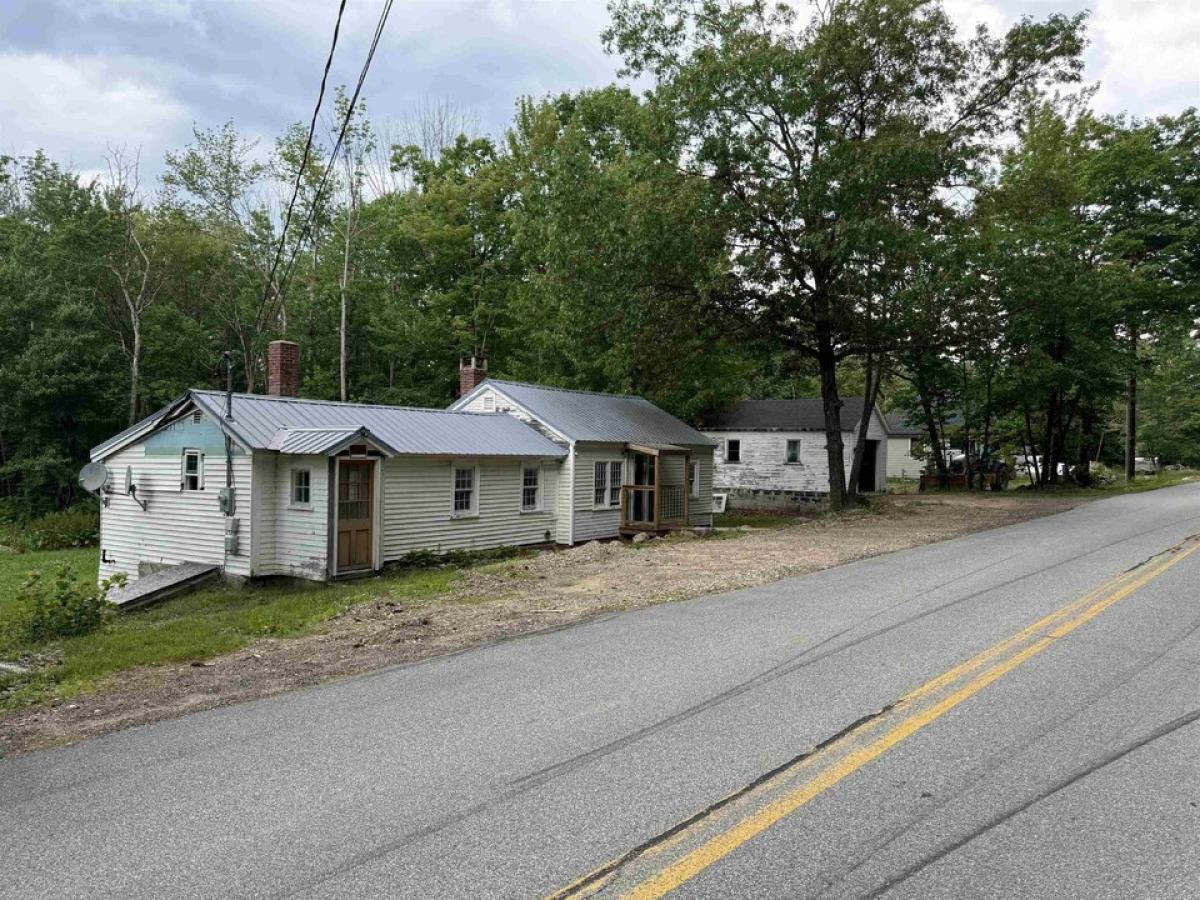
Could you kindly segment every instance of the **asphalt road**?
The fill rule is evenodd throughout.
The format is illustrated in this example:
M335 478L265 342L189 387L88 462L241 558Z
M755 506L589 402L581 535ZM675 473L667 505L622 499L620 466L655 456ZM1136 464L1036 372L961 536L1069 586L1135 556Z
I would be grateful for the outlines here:
M0 761L0 893L5 897L531 897L577 884L567 895L704 897L1195 897L1200 895L1200 549L1200 484L1091 503L1064 514L734 593L623 614L436 660L120 733L68 748Z

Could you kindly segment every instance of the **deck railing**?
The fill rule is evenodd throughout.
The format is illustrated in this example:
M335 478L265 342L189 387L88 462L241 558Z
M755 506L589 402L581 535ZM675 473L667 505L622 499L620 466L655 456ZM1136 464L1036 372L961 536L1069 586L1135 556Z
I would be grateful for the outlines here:
M622 526L629 528L655 529L686 524L686 484L665 484L658 487L647 485L625 485L622 489Z

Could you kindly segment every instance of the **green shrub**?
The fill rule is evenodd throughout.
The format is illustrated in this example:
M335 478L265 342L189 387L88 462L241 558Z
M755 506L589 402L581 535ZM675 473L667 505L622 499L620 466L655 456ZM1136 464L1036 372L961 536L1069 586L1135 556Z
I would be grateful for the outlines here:
M8 528L8 537L4 542L22 552L41 550L60 550L92 546L99 544L100 519L98 510L82 507L56 512L52 512Z
M111 579L106 579L98 586L91 583L81 583L73 570L65 564L59 564L49 580L39 571L32 571L18 593L17 631L26 643L37 644L58 638L79 636L99 630L106 622L112 611L107 598L111 588L125 584L124 575L118 575Z

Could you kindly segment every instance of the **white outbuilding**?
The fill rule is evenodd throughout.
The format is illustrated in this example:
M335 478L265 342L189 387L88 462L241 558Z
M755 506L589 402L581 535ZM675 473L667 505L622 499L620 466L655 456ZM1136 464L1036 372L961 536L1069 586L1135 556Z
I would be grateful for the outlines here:
M822 401L815 398L776 400L743 400L706 419L700 430L717 442L714 473L714 491L727 494L730 507L749 509L779 509L828 502L829 472ZM887 426L882 414L874 408L869 419L859 489L863 494L885 490L887 474ZM841 416L844 465L849 480L853 454L865 405L863 398L844 398Z

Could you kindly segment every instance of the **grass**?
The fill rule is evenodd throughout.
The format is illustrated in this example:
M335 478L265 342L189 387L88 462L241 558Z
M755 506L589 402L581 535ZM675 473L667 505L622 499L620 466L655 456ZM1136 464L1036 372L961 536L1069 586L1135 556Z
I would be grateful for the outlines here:
M57 698L65 699L91 689L115 673L140 666L206 659L241 648L261 637L292 637L309 633L356 604L380 599L395 601L425 599L446 592L459 575L455 568L408 568L365 580L332 585L299 586L283 583L236 589L221 587L200 591L144 609L116 615L103 631L38 646L9 645L3 652L11 657L25 652L61 656L61 663L36 670L30 674L0 677L0 708L13 708ZM0 556L0 586L5 592L0 602L0 629L15 616L14 593L29 568L48 570L56 561L65 561L84 577L96 578L96 550L74 550Z

